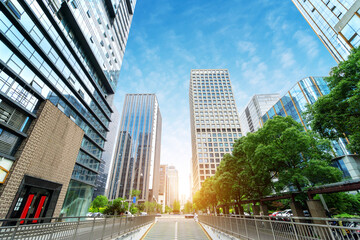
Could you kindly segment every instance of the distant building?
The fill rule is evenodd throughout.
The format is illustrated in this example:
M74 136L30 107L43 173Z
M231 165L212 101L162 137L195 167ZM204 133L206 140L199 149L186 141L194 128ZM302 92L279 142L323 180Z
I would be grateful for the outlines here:
M338 63L339 62L346 60L352 48L357 48L360 44L360 0L326 0L322 1L318 0L292 0L295 5L317 35Z
M166 165L160 165L159 176L159 183L160 181L159 188L159 194L158 203L162 205L162 209L163 213L165 211L166 201L167 180L167 170L168 166Z
M224 154L232 152L233 144L236 139L242 136L240 126L239 117L231 85L229 73L227 69L192 69L190 76L190 86L189 93L191 126L192 154L192 195L201 188L201 184L208 178L214 175Z
M240 122L242 133L244 136L249 132L254 132L261 128L261 118L266 112L269 108L279 100L280 96L279 94L256 94L258 95L254 95L243 111L240 115Z
M161 129L162 121L158 102L155 94L126 94L121 121L119 134L111 170L108 190L108 199L114 199L119 197L130 200L130 192L135 189L141 191L138 201L141 202L158 200L159 188L160 149L161 139Z
M179 201L179 187L178 176L178 172L174 166L169 166L167 170L167 188L166 192L167 196L166 201L167 202L166 205L171 207L172 209L175 200Z
M284 116L290 116L299 123L303 125L305 129L308 129L303 114L306 109L306 104L313 104L320 97L329 93L331 91L322 77L309 77L301 80L297 83L264 114L261 120L263 125L268 119L272 119L275 115ZM358 155L351 154L345 147L348 143L346 138L342 138L336 141L333 139L332 144L335 155L336 155L333 160L333 164L343 172L344 178L349 178L356 179L360 178L360 159Z

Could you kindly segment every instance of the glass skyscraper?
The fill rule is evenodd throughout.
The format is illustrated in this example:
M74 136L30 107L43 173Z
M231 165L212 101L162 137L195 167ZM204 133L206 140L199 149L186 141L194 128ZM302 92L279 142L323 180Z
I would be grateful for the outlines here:
M141 193L137 201L143 202L147 201L158 200L160 177L160 156L162 120L158 102L155 94L126 94L121 120L118 140L116 145L115 154L109 180L108 195L109 199L115 199L119 197L130 200L130 194L132 190L140 190Z
M227 69L195 69L191 70L190 79L189 99L190 105L191 129L192 151L192 181L193 185L192 192L193 194L201 188L201 184L208 178L214 175L217 167L219 166L221 159L225 153L231 153L234 141L241 136L240 122L232 89L229 73Z
M17 149L26 137L28 127L36 118L37 110L42 102L49 100L70 119L83 130L84 136L77 157L70 181L63 204L62 212L63 216L76 216L86 214L90 204L101 160L112 111L111 104L118 80L123 57L136 2L129 0L107 0L101 1L79 0L62 1L58 0L37 1L29 0L0 0L0 103L1 127L0 154L5 160L0 163L0 174L6 173L5 179L0 184L0 201L11 201L13 206L21 203L21 199L5 190L7 184L18 180L15 167L17 159ZM64 195L61 191L60 198L64 199Z
M360 0L292 0L295 5L318 36L320 39L330 52L337 62L340 62L347 59L351 49L360 46Z
M245 108L243 112L240 115L240 121L242 133L244 136L248 133L257 131L261 126L261 121L260 119L271 106L280 98L280 94L255 94Z
M304 113L307 104L313 104L320 97L329 93L331 91L322 77L308 77L299 81L264 114L261 119L262 125L268 120L274 118L274 116L290 116L298 122L303 125L305 130L309 129L309 127L304 120ZM348 141L345 137L336 141L332 141L334 159L333 160L333 164L341 170L342 170L345 178L351 178L355 179L360 177L360 160L358 156L350 153L346 148Z

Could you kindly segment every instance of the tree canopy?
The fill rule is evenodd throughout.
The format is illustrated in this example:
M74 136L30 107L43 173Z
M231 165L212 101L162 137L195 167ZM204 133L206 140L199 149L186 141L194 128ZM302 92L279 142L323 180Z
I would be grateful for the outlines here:
M360 152L360 70L360 49L358 48L353 50L347 61L340 62L338 66L334 67L330 73L330 76L325 79L330 89L330 93L321 97L312 105L308 105L307 120L314 131L316 131L320 133L322 137L333 139L337 139L345 134L349 136L350 144L348 145L350 150L354 152Z
M233 152L224 156L214 176L206 179L202 184L201 189L194 195L193 200L197 210L216 206L220 203L240 202L245 199L258 199L268 195L274 191L279 192L291 189L301 191L306 187L339 181L342 175L341 171L334 167L330 166L331 154L331 146L329 141L321 138L318 134L310 131L305 131L302 126L289 116L285 117L276 116L274 119L268 120L261 129L254 133L251 133L237 140L233 146Z
M91 206L93 209L97 209L98 212L100 207L101 208L102 208L107 206L108 202L109 202L107 197L102 195L100 195L96 197L91 204Z
M115 215L124 213L128 208L128 203L125 199L121 198L117 198L110 202L109 203L105 209L104 212L104 214L109 215Z
M178 200L174 200L173 207L173 212L179 213L180 211L180 202Z

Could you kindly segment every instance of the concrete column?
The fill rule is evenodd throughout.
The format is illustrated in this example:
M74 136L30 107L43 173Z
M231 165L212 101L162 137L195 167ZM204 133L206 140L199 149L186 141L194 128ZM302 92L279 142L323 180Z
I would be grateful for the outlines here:
M325 218L327 218L325 209L324 208L320 200L307 200L307 204L309 209L309 211L312 217ZM314 223L318 224L322 224L326 223L324 221L314 220Z
M304 213L302 207L302 205L298 202L295 201L290 203L290 207L292 211L294 217L304 217ZM304 222L303 220L299 220L297 219L294 221L299 222Z
M261 204L260 206L261 212L263 216L268 216L269 215L268 212L268 206L264 204Z
M327 218L325 209L324 208L320 200L307 200L307 204L309 209L309 211L312 217L321 218ZM317 234L319 235L320 239L329 239L328 236L331 236L329 232L326 231L332 231L329 229L322 231L321 232L318 228L317 230ZM320 220L313 220L314 225L315 224L319 224L326 225L326 221Z
M258 205L253 204L252 209L253 207L253 215L260 215L260 206Z

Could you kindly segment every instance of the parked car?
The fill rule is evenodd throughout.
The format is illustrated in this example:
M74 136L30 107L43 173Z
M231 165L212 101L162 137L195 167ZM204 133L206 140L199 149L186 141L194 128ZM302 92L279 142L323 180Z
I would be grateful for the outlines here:
M308 210L303 210L304 216L307 217L311 217L311 216Z
M293 216L292 210L291 209L287 209L277 214L276 217L277 220L289 221L290 220L289 218Z
M93 214L95 213L89 212L85 215L88 217L93 217Z
M269 215L270 219L275 220L276 220L276 216L280 213L281 213L281 211L277 211L275 212L274 212L270 214Z
M140 214L141 216L145 216L148 215L147 212L141 212Z
M194 218L194 215L192 214L187 214L186 213L185 218Z
M130 217L134 217L134 216L131 212L127 211L125 211L124 214L125 216Z

